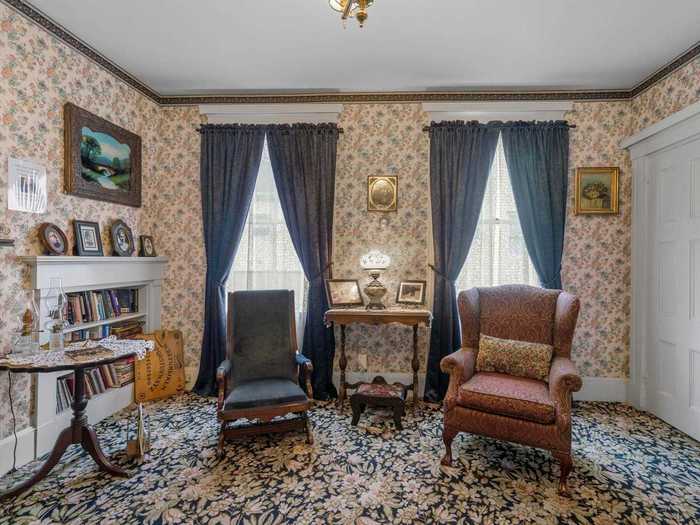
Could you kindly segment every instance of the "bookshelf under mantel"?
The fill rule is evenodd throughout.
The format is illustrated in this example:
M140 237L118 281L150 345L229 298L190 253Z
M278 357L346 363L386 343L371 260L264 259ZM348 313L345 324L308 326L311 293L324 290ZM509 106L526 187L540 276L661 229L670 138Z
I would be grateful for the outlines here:
M143 312L136 312L134 313L128 313L122 314L116 317L95 321L74 324L70 325L63 330L64 334L82 330L86 330L97 327L121 323L126 321L138 319L143 319L147 317L147 313Z
M18 260L28 265L31 271L30 284L37 299L45 295L52 279L61 278L63 290L68 294L72 293L124 288L138 290L138 311L120 314L110 318L74 324L65 328L64 334L104 326L114 325L132 320L142 320L144 331L149 332L161 328L161 287L168 261L166 257L131 257L27 256L19 256ZM34 394L34 408L32 416L34 459L51 450L59 432L65 427L69 412L56 413L57 379L65 373L37 374L33 382ZM115 387L95 397L88 405L88 417L91 424L96 422L130 405L133 401L133 383L120 387ZM36 301L40 306L40 322L43 326L48 317L45 301ZM47 342L48 334L43 332L40 339L41 344Z

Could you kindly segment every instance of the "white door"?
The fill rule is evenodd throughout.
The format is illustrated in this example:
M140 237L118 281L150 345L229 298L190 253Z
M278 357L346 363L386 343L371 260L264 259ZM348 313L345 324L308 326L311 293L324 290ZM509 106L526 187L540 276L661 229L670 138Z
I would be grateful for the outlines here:
M650 268L648 318L647 400L649 411L695 438L700 440L700 138L691 142L668 148L649 156L650 196L648 263Z

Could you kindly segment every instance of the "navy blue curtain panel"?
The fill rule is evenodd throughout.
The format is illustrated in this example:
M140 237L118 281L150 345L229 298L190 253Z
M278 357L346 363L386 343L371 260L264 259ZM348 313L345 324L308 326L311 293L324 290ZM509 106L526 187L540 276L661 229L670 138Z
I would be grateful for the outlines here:
M435 402L440 401L445 395L449 378L439 369L441 358L459 349L461 342L455 283L465 261L476 230L490 170L493 161L499 134L499 126L474 122L444 122L430 125L430 184L434 245L434 269L435 278L433 312L426 377L425 399Z
M200 175L204 238L207 266L205 286L205 310L204 329L198 377L194 389L199 395L210 396L217 394L216 369L226 357L226 284L243 231L253 195L265 138L265 127L248 125L205 125L200 128L201 138L201 160Z
M569 127L565 121L546 122L513 122L505 124L502 130L503 145L517 210L528 252L543 287L553 289L561 289L561 264L564 240L568 179Z
M324 325L324 313L329 308L324 286L324 277L330 277L337 140L339 131L335 124L296 124L268 126L268 147L275 180L284 216L292 241L309 283L309 287L302 353L312 361L313 369L312 382L314 397L324 400L338 395L332 383L332 377L335 343L333 331Z

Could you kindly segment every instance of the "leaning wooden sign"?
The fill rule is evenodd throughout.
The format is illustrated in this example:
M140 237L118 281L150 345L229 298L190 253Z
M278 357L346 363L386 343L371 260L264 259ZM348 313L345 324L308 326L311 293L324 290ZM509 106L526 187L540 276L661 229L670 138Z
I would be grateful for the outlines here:
M178 331L159 330L149 334L138 334L135 338L155 341L154 351L148 353L144 359L135 361L135 402L141 402L165 398L183 392L185 387L185 382L182 333Z

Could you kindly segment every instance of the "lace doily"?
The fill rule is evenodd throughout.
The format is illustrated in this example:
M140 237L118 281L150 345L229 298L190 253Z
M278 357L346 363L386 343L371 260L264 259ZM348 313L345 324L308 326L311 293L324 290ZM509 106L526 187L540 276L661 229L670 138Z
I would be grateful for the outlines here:
M118 339L115 335L99 340L90 340L66 345L64 351L45 351L41 350L31 355L11 354L0 357L0 361L13 365L57 366L69 361L71 352L95 348L101 348L112 352L113 357L125 356L135 354L137 359L143 359L148 351L152 351L155 345L153 341L134 339Z

